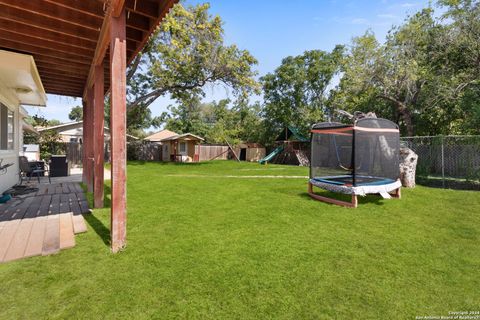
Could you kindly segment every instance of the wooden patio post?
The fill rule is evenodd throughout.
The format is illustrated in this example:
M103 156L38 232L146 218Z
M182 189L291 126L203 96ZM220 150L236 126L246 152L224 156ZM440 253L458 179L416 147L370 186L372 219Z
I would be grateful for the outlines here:
M112 174L111 181L112 185L111 208L111 248L114 253L122 249L126 244L126 136L126 24L125 9L123 8L117 17L111 16L110 35L110 75L111 91L110 130Z
M82 120L83 118L82 127L82 181L86 186L87 182L87 160L86 141L85 137L87 130L86 124L86 120L88 116L87 114L88 110L87 102L84 98L82 101Z
M104 76L103 59L95 68L94 93L94 106L93 110L94 126L93 134L94 138L93 140L94 166L94 208L103 208L104 188Z
M94 95L93 88L88 88L87 93L87 118L83 120L86 124L86 131L83 132L85 142L86 158L86 181L88 192L93 192L93 161L94 155L93 144L94 138L93 134L94 108Z

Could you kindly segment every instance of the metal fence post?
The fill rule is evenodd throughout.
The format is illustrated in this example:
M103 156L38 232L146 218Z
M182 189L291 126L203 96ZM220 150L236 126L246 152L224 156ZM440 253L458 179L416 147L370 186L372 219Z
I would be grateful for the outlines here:
M445 188L445 174L444 157L444 136L442 135L440 136L441 140L441 161L442 179L442 187Z

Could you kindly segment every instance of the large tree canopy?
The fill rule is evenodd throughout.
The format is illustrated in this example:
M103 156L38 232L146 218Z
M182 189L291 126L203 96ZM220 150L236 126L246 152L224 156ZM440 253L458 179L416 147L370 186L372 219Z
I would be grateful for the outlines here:
M282 60L282 64L272 73L267 74L261 79L264 92L264 109L263 114L266 120L267 130L272 134L276 131L290 125L306 130L313 123L324 119L324 115L328 112L326 102L330 85L334 77L339 71L340 64L343 57L343 46L337 46L331 53L319 50L308 51L301 55L293 57L288 57Z
M240 97L244 98L251 93L258 93L259 86L255 80L256 72L251 68L258 62L247 50L240 50L236 45L226 45L223 40L224 32L221 18L217 16L212 16L208 13L209 5L205 4L195 6L185 7L181 4L176 4L160 26L156 34L141 54L137 56L129 70L127 76L128 85L127 99L129 122L129 127L147 127L151 125L158 125L162 119L152 119L148 106L159 97L169 95L173 99L183 103L188 100L194 101L204 96L204 86L209 85L222 85L230 89L234 97Z

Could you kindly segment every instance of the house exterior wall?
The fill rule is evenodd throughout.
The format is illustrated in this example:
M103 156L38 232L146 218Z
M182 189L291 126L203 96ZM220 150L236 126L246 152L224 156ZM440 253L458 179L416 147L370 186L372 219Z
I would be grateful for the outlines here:
M10 110L14 112L14 147L10 150L0 150L0 159L3 159L2 165L13 163L13 166L8 167L6 171L0 173L0 194L9 189L19 181L19 163L20 145L23 144L23 136L21 126L18 100L13 97L9 97L7 88L0 82L0 102Z

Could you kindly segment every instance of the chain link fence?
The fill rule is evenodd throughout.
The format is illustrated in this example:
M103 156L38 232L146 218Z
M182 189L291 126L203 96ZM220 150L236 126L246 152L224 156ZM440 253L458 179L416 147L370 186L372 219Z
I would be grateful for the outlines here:
M418 154L417 175L417 183L435 187L439 187L455 189L465 189L480 190L480 136L420 136L416 137L401 137L402 146L408 147Z

